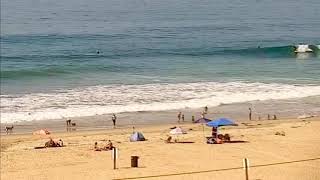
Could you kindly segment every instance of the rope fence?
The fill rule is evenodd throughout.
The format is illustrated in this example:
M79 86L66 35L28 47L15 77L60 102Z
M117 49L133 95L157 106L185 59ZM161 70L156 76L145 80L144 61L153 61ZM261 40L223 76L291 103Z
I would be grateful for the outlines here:
M212 172L227 171L233 170L244 169L244 167L234 167L232 168L214 169L210 170L196 171L185 172L179 173L161 174L157 175L143 176L132 177L124 178L116 178L112 180L122 180L137 179L141 179L154 178L161 177L176 176L185 175L196 174ZM269 166L273 166L285 164L289 164L303 162L311 161L320 160L320 157L316 158L306 159L300 160L288 161L282 162L265 164L255 165L250 166L249 168L264 167Z

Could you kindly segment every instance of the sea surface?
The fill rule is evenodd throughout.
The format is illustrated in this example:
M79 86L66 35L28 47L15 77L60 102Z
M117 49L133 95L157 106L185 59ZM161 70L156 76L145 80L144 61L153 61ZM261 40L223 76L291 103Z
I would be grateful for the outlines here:
M206 0L202 1L188 0L86 0L43 0L39 1L29 0L1 0L1 122L27 121L98 115L110 113L168 110L200 107L259 100L296 99L320 95L320 53L319 49L320 39L320 0L295 1L289 0ZM294 54L294 46L300 43L310 44L315 53Z

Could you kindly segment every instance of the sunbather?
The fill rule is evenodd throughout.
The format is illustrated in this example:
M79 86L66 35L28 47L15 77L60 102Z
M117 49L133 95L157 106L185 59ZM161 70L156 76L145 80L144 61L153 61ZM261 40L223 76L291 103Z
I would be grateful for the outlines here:
M106 146L102 147L103 148L98 147L98 143L96 142L95 141L94 150L97 151L105 151L112 150L114 147L111 141L109 139L108 142Z
M214 138L210 137L208 138L207 139L207 144L221 144L224 142L219 138Z
M97 151L101 151L101 148L98 147L98 143L96 141L94 145L94 150Z
M63 141L60 139L58 142L54 141L51 137L48 142L45 143L45 147L62 147L63 145Z

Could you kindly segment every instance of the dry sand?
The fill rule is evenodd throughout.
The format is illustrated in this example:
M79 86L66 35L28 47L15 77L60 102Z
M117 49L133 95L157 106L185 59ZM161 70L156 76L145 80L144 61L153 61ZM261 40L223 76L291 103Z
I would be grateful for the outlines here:
M205 144L205 136L210 136L210 127L203 131L201 125L195 124L184 124L178 125L186 129L190 129L187 134L179 137L179 141L189 141L195 143L180 143L166 144L163 140L167 135L172 125L159 125L139 127L136 129L142 132L148 140L143 142L129 142L129 137L132 132L132 128L124 128L111 130L79 131L54 133L50 136L56 139L62 138L66 146L61 148L34 149L34 147L43 145L49 138L30 135L1 135L1 180L36 179L117 179L146 176L154 176L170 174L181 174L172 176L146 177L148 179L245 179L245 173L243 169L229 169L241 167L243 158L248 158L251 166L312 159L313 160L249 168L249 179L270 180L320 179L320 118L313 118L303 121L295 119L289 120L255 121L235 127L220 128L220 133L231 133L232 140L247 141L243 143ZM93 150L93 145L96 141L102 146L109 138L119 150L118 169L113 170L113 161L111 157L111 151L98 152ZM130 158L134 155L139 156L139 168L130 168ZM285 136L274 135L281 131L285 132ZM198 172L200 171L208 171L200 173L188 174L190 172Z

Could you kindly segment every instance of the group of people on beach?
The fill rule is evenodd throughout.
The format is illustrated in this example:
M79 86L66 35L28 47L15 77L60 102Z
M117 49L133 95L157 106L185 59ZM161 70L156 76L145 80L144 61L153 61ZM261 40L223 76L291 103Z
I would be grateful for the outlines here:
M73 130L70 128L75 128L76 127L76 123L74 121L73 123L71 119L67 119L66 122L67 131ZM117 115L116 117L115 113L113 113L111 118L113 125L114 129L116 127Z
M185 115L180 111L177 116L178 120L178 123L186 121L185 120ZM203 111L201 113L201 118L205 118L205 116L208 112L208 108L209 107L205 106ZM192 116L192 122L196 121L195 120L195 116L193 114Z
M182 122L180 121L184 122L185 118L184 113L183 115L181 111L180 111L177 116L178 118L178 123Z
M94 150L97 151L108 151L113 149L114 147L112 142L110 141L112 140L108 140L108 142L105 146L101 147L98 147L98 142L95 142L94 146Z
M269 113L267 116L267 120L273 120L277 120L277 116L274 114L272 119L271 119L271 115ZM248 117L251 122L252 119L252 108L249 108L249 116ZM258 120L261 120L261 116L258 116Z

